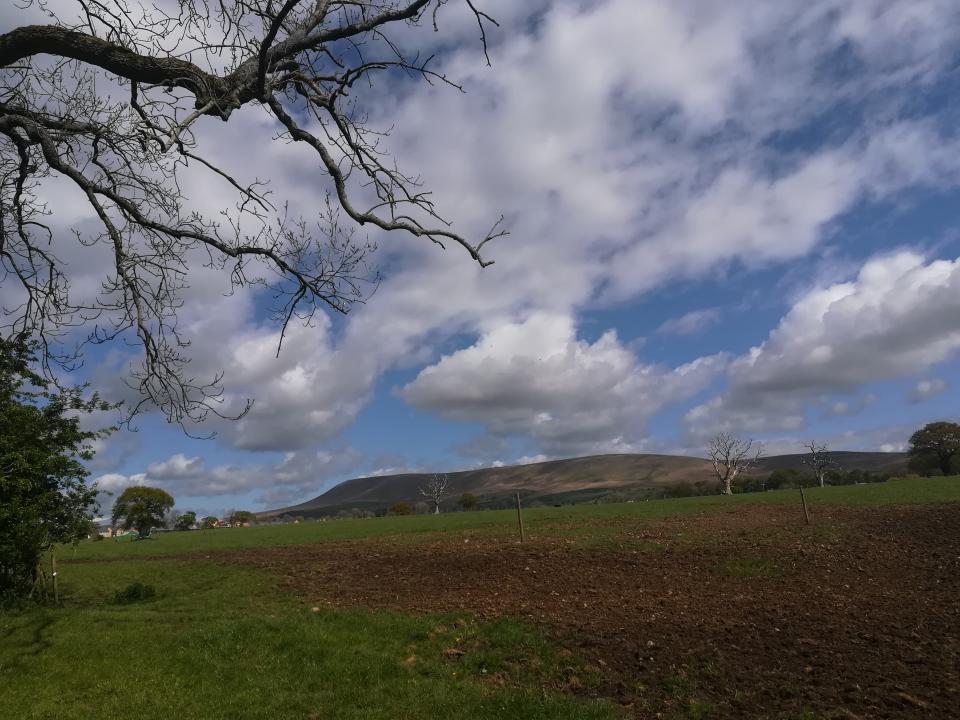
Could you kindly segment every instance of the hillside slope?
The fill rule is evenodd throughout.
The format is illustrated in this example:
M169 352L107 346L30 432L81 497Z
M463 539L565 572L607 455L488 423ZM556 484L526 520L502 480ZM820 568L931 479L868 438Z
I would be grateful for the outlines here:
M637 493L682 482L714 482L711 464L706 459L684 456L641 454L618 454L581 457L514 466L482 468L448 474L449 482L448 496L452 502L466 491L474 494L483 506L499 504L515 492L521 492L526 501L555 502L585 501L615 494ZM418 490L430 478L430 474L412 473L359 478L346 481L315 498L298 505L257 513L262 519L287 514L309 517L335 514L341 510L355 508L370 510L383 509L398 501L415 502L422 499ZM904 469L907 457L901 453L855 452L835 452L834 456L843 468L890 472ZM802 468L803 454L764 457L752 472L762 475L781 468Z

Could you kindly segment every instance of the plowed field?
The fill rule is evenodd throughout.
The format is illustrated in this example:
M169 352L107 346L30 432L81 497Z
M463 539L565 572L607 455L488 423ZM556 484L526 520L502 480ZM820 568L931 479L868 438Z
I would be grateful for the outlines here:
M960 504L873 508L819 508L809 528L794 507L761 506L653 521L587 521L520 542L506 537L465 532L394 544L379 540L263 548L216 555L224 561L255 565L278 574L280 583L314 605L390 608L411 612L460 611L483 619L515 615L539 624L601 677L598 693L623 705L627 716L696 718L959 718L960 709ZM575 676L565 680L568 692L585 692Z

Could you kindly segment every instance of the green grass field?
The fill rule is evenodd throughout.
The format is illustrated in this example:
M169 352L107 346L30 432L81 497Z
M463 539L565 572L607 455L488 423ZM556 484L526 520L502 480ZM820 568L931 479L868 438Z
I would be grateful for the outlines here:
M615 706L558 691L572 670L588 689L593 679L576 658L564 657L537 628L512 619L484 624L454 616L411 617L384 611L311 609L277 587L277 577L245 567L214 562L217 551L249 547L375 538L413 542L440 533L515 534L514 512L476 512L168 534L147 542L90 541L58 551L63 607L0 612L0 718L83 720L87 718L323 718L619 718ZM670 515L734 508L757 503L799 503L796 490L759 494L527 510L525 518L529 534L583 533L609 522L634 524ZM810 506L960 502L960 480L949 478L811 490ZM137 580L156 586L156 598L122 606L113 602L114 593ZM770 568L743 563L731 565L726 572L744 575L772 572ZM453 647L470 649L461 661L451 661L443 652Z
M443 514L318 522L160 534L155 539L144 542L90 542L61 551L65 559L106 559L148 557L279 545L384 538L394 541L415 541L417 536L437 533L470 532L504 535L516 534L516 511L505 510L449 513ZM738 494L730 497L708 496L611 504L532 508L524 510L525 527L529 534L564 532L567 526L582 521L623 521L650 519L756 504L800 504L797 490L779 490L763 493ZM868 485L813 488L806 490L808 504L857 506L960 501L960 483L954 478L931 478L922 480L903 480Z

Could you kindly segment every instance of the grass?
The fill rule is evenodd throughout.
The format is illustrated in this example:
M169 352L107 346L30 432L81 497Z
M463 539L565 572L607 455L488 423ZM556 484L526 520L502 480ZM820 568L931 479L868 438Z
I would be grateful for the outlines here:
M773 562L766 559L753 557L732 558L721 565L721 572L726 575L734 577L774 577L780 574L780 571Z
M415 542L445 532L468 536L514 536L514 512L475 512L430 516L343 521L168 534L144 543L88 542L58 551L64 607L0 613L0 717L56 720L113 717L208 719L227 718L382 719L425 718L562 718L597 720L619 717L613 706L558 691L574 676L586 691L597 682L585 665L551 644L537 628L513 619L484 624L453 615L414 617L383 611L312 609L278 587L276 577L252 568L215 562L217 552L248 547L368 539ZM599 549L626 541L649 553L661 549L637 536L616 537L609 528L638 529L644 521L672 515L733 510L751 504L799 504L796 490L745 495L534 509L524 512L530 536L561 535ZM869 505L960 501L960 479L942 478L811 490L807 495L813 510L828 505ZM695 690L677 682L677 717L702 718L710 710ZM732 562L720 571L750 577L777 571L749 556ZM130 593L131 603L115 603L116 594L137 582L154 586L157 595Z
M477 511L431 515L317 522L162 534L155 539L142 542L116 542L112 539L63 550L62 557L78 559L140 558L280 545L385 538L395 541L413 541L444 532L507 535L516 534L516 511ZM587 522L600 524L583 534L602 533L602 521L632 521L736 508L751 504L800 505L797 490L780 490L763 493L740 494L729 497L709 496L610 504L524 509L524 522L529 535L575 535L577 525ZM805 492L812 512L824 505L862 506L946 502L960 501L960 478L930 478L863 485L811 488Z
M64 583L65 607L0 614L0 716L27 720L117 717L158 718L365 718L564 718L592 720L615 717L610 706L540 689L560 686L573 659L564 657L533 627L509 620L483 625L451 616L407 617L397 613L335 610L312 611L274 589L273 578L258 571L200 561L171 560L81 564L68 569ZM138 580L156 586L156 598L123 605L113 603L115 592Z

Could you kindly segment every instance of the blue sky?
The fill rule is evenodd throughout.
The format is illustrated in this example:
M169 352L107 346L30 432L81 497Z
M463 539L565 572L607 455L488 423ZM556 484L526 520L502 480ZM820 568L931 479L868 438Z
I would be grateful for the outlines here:
M346 317L321 317L309 328L296 327L275 359L277 333L253 290L225 298L223 280L204 268L193 272L181 315L198 373L223 371L228 409L255 397L254 409L240 423L212 422L196 431L218 433L214 440L192 440L154 414L141 417L139 433L119 433L103 444L93 474L107 490L142 481L172 490L182 510L265 509L304 500L348 477L413 469L442 470L605 452L701 452L709 435L725 428L763 441L770 452L799 452L803 440L827 441L834 449L900 450L912 430L931 419L957 418L956 389L960 383L960 142L956 90L960 59L960 9L951 0L819 0L801 3L599 0L488 1L481 4L500 21L486 67L470 16L451 2L438 34L405 28L400 42L439 50L438 62L468 93L392 77L359 96L374 126L393 128L387 145L402 167L419 174L455 227L476 236L502 213L512 234L490 245L491 268L480 270L465 253L401 236L370 236L380 246L372 261L383 277L376 294ZM329 183L311 156L272 138L277 128L263 113L246 108L225 124L205 119L196 124L198 147L242 177L270 177L274 194L304 213L314 212ZM122 396L119 372L132 349L103 347L89 357L83 377ZM182 178L200 212L214 214L231 197L209 177ZM82 281L104 271L63 236L63 251ZM81 203L66 202L54 216L62 229L96 222Z

